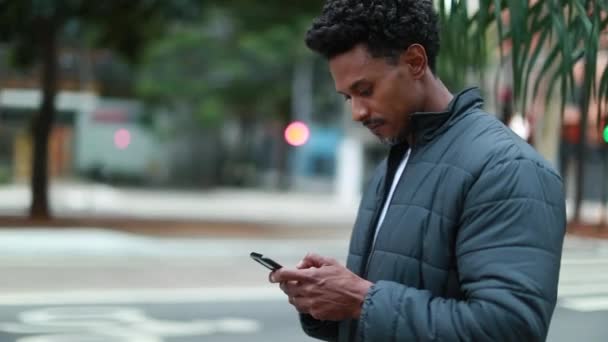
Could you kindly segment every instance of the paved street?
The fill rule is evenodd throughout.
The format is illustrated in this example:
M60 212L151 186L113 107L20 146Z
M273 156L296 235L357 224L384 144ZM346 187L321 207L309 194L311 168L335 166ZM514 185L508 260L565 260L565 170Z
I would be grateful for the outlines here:
M101 230L0 230L0 271L3 275L0 284L0 342L117 341L140 342L207 341L311 341L300 332L295 314L278 288L267 283L267 271L248 257L251 250L263 253L286 265L295 265L306 252L313 251L342 260L347 247L347 235L339 239L286 240L182 238L164 238L140 236Z
M568 238L565 244L560 277L558 306L553 319L548 339L551 342L581 341L602 342L608 339L608 281L608 241L588 240L577 238Z
M60 231L2 230L0 234L0 248L3 252L0 258L0 342L119 341L140 342L225 341L310 341L299 329L297 317L279 290L266 282L266 270L249 259L249 251L261 252L286 265L293 265L309 250L343 260L348 238L294 240L248 239L166 238L139 236L101 230L65 230ZM578 341L605 342L608 331L608 243L570 237L566 242L560 286L560 298L548 340L554 342Z
M217 341L222 342L251 341L255 342L270 341L282 341L303 342L312 340L301 333L296 323L296 316L283 300L266 292L268 299L258 299L237 294L233 297L215 298L201 296L204 301L182 298L173 298L174 303L156 303L154 298L150 298L150 303L132 303L128 302L98 305L85 304L75 305L17 306L4 307L0 313L0 341L45 342L76 341L181 342ZM35 340L32 336L39 336Z

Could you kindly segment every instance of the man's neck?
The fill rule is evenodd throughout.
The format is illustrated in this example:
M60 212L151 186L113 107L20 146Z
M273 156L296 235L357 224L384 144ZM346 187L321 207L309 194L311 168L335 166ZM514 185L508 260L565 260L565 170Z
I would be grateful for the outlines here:
M429 79L427 85L426 93L429 94L425 103L424 104L424 112L441 112L445 111L448 107L453 98L452 94L443 83L440 79L436 77L432 74L428 74Z
M454 96L447 88L439 78L438 78L429 71L426 77L428 77L425 88L425 93L429 95L424 103L422 112L441 112L446 111ZM415 136L412 131L405 138L411 147L415 144Z

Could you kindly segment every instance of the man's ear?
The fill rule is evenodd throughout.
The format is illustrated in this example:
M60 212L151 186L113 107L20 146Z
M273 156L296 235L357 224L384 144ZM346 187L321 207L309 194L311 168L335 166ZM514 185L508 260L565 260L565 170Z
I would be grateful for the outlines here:
M422 78L426 73L428 62L427 55L424 47L419 44L413 44L409 47L408 47L404 53L402 53L400 59L402 63L407 66L413 78L417 80Z

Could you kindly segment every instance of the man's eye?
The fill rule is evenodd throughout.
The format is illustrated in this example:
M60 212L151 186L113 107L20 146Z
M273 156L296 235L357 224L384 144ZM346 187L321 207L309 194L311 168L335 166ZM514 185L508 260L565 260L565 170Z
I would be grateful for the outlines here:
M346 95L342 96L344 97L344 101L347 102L351 100L351 96Z
M361 96L371 96L372 94L372 89L370 88L366 88L368 89L365 89L360 92Z

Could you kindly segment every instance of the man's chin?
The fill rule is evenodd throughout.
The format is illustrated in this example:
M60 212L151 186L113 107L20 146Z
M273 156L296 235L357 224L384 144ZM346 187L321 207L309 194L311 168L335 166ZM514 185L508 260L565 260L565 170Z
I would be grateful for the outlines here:
M404 141L402 140L404 139L400 139L397 137L382 137L378 136L379 141L384 145L391 147L399 144Z

